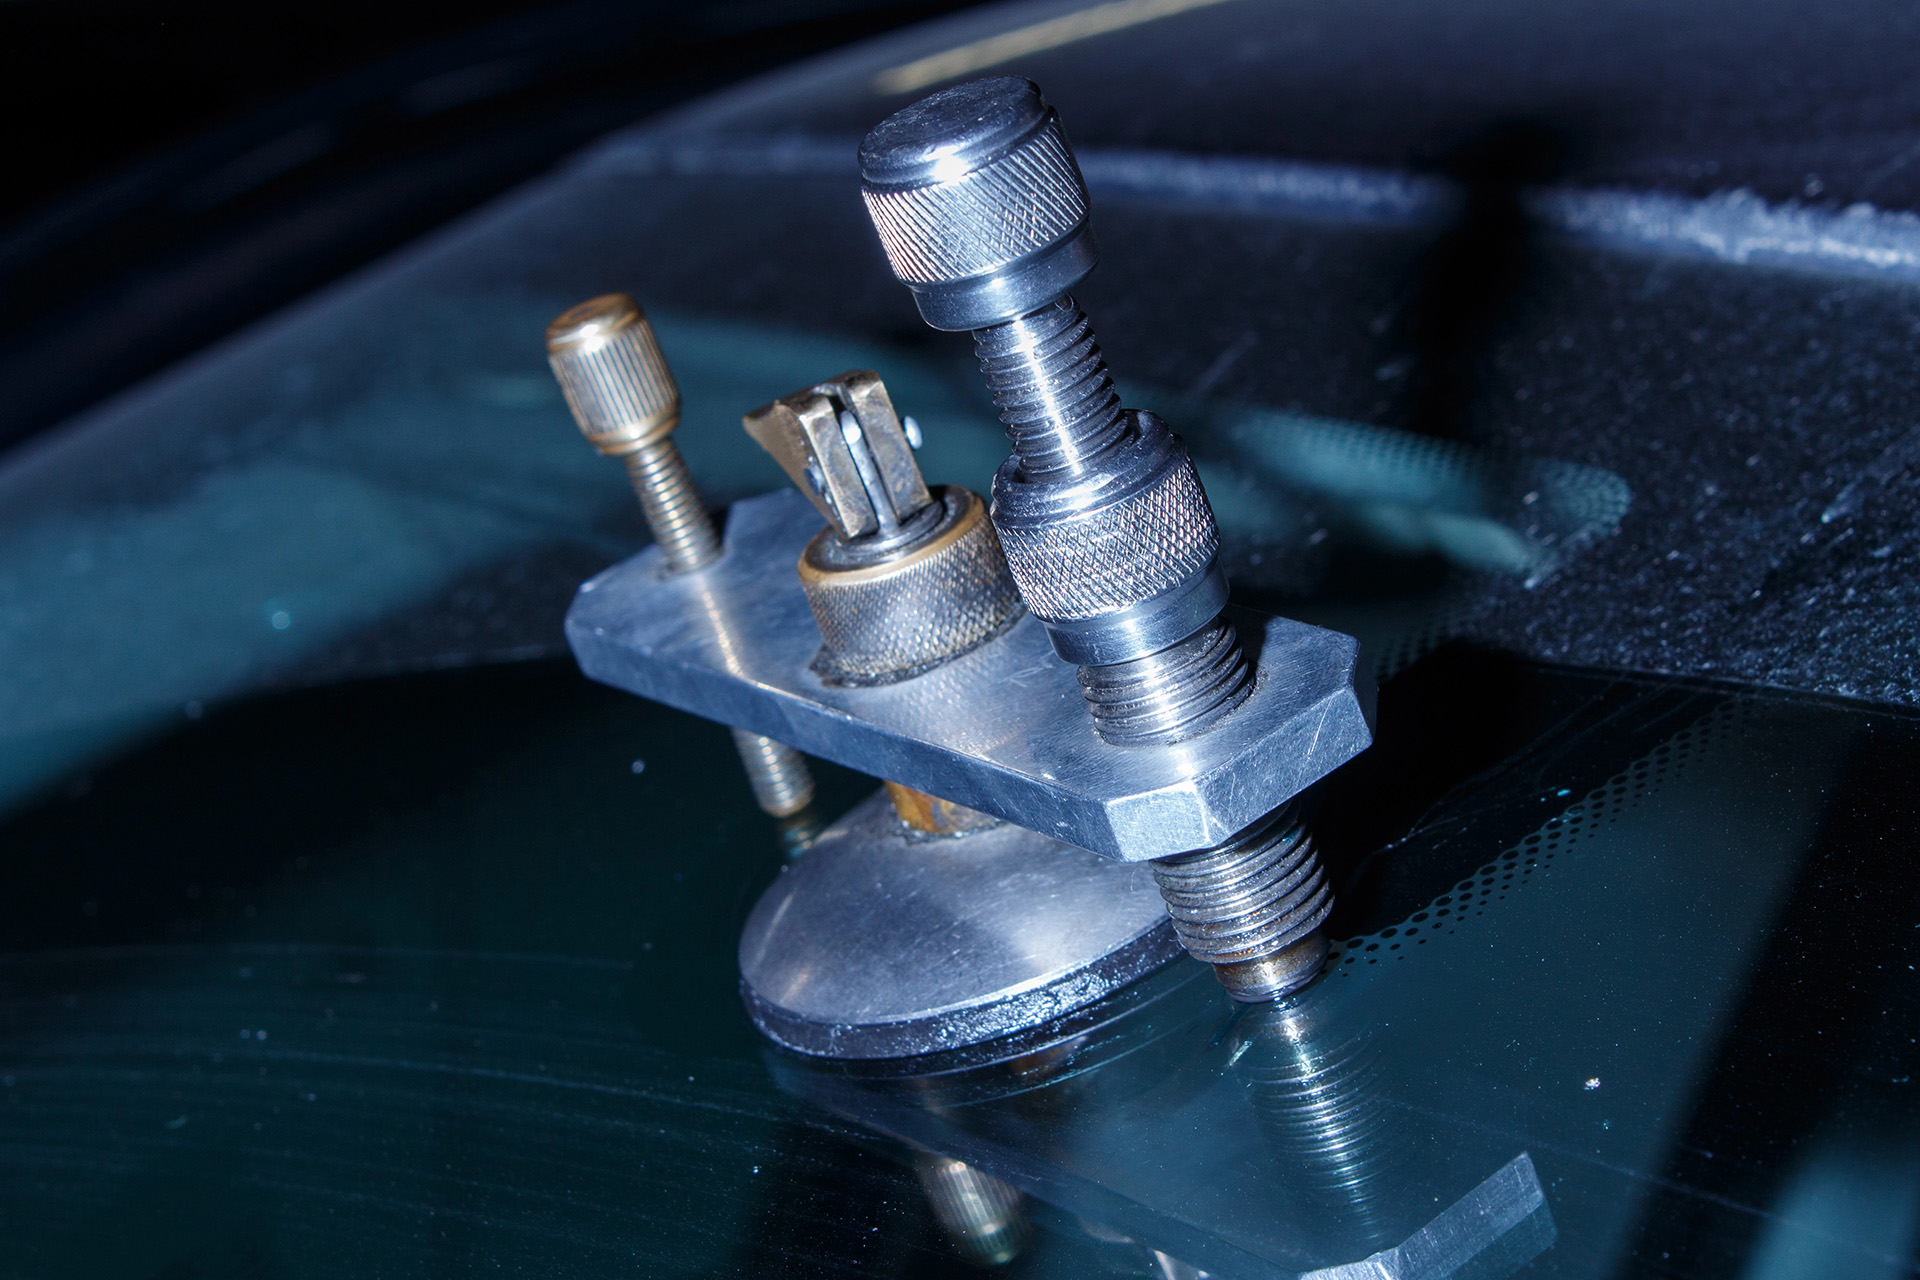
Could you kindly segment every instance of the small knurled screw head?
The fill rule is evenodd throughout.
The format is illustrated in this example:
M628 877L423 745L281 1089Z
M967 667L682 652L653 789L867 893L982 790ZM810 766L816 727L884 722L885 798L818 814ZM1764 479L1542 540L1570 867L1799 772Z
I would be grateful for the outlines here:
M951 331L979 329L1034 311L1067 293L1094 268L1098 255L1088 227L1089 201L1082 176L1055 112L1032 82L1018 77L996 77L955 86L905 107L869 132L860 149L863 197L895 275L912 290L924 320L934 328Z
M604 454L623 459L655 540L661 545L671 572L687 572L708 564L720 554L720 542L671 434L680 415L680 395L648 322L633 298L618 293L599 296L566 310L548 326L546 338L549 361L575 419L586 438Z
M616 293L596 297L568 309L552 321L545 334L549 361L575 419L586 438L605 454L623 457L667 438L677 423L681 408L680 394L645 315L629 295Z

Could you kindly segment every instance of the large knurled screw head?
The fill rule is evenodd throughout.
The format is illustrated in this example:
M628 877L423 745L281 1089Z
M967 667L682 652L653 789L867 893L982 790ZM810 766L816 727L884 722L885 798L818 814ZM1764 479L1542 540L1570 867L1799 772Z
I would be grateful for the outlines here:
M1094 268L1098 255L1088 227L1089 202L1082 175L1054 111L1030 80L999 76L959 85L916 102L887 118L867 135L860 149L863 197L894 272L912 291L925 321L934 328L951 331L975 330L1031 312L1068 292Z
M573 306L554 319L545 333L549 362L580 430L594 446L610 456L626 456L668 437L679 420L681 404L679 391L644 313L629 295L613 292Z

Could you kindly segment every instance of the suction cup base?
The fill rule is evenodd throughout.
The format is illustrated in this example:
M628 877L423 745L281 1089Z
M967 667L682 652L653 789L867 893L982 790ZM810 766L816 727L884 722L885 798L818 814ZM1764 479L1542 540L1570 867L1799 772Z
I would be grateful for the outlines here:
M882 790L832 826L768 890L749 917L739 948L743 995L755 1026L776 1042L803 1053L845 1059L901 1058L971 1046L1026 1030L1092 1003L1183 955L1148 865L1118 862L1007 823L958 837L922 836L905 829Z

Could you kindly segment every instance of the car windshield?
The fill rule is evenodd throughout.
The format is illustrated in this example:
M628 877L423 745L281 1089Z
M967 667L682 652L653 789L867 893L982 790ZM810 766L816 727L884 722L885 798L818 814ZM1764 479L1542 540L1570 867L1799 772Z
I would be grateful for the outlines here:
M1911 126L1908 14L1692 6L1634 54L1613 8L1586 4L1544 23L1522 7L1123 2L971 11L800 65L609 136L540 180L0 456L0 1023L0 1211L9 1275L468 1272L923 1275L963 1265L914 1173L926 1156L959 1160L1021 1190L1031 1231L1006 1266L1026 1275L1900 1275L1920 1257L1913 842L1914 336L1920 326L1920 169L1886 139ZM643 302L685 399L677 440L714 508L789 484L739 426L742 412L846 369L876 369L918 433L926 478L985 492L1009 445L964 335L928 331L886 266L857 195L860 134L928 88L1010 70L1039 81L1066 119L1097 213L1103 264L1080 291L1128 404L1158 411L1187 441L1218 516L1236 601L1356 635L1381 686L1378 742L1315 794L1316 825L1339 896L1330 973L1296 1005L1244 1010L1186 959L1047 1044L886 1069L833 1068L768 1046L741 1010L735 950L746 913L788 854L752 800L725 728L585 681L559 627L577 586L648 540L624 473L583 443L546 363L542 330L566 306L617 288ZM820 810L849 810L876 780L820 763ZM1858 117L1810 119L1838 75L1858 85Z

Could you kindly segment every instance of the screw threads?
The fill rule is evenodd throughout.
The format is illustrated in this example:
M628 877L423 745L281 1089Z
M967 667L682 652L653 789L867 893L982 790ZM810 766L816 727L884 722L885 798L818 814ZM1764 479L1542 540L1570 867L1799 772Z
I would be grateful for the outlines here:
M710 518L704 508L679 449L669 438L625 455L630 477L655 541L663 548L671 573L687 572L704 566L720 556L720 542Z
M629 295L607 293L567 309L550 324L545 337L550 365L580 430L601 453L623 458L647 523L672 573L688 573L719 558L721 542L671 434L681 412L678 389L647 319ZM733 737L759 807L776 818L789 819L789 844L801 848L814 834L810 819L795 819L813 798L813 780L803 757L789 747L762 736L735 730Z
M976 354L1020 462L1021 471L1028 479L1079 474L1125 436L1126 424L1119 398L1087 317L1069 295L1032 313L974 332Z
M1324 964L1327 944L1318 931L1332 908L1332 896L1319 857L1299 817L1297 805L1289 803L1231 841L1217 847L1154 862L1154 873L1180 940L1190 954L1213 965L1220 980L1234 998L1251 1003L1272 999L1309 983Z
M1392 1108L1380 1090L1381 1049L1366 1022L1348 1023L1322 1001L1307 997L1257 1011L1245 1024L1251 1052L1239 1067L1265 1138L1328 1213L1343 1224L1343 1233L1357 1233L1378 1247L1394 1236L1386 1228L1394 1175L1405 1169L1421 1144L1418 1133L1393 1123Z
M1066 482L1115 462L1111 455L1128 437L1128 421L1087 317L1070 296L1064 296L1050 306L974 333L976 354L1013 445L1023 482ZM1080 684L1102 739L1117 744L1177 742L1204 731L1244 701L1252 686L1247 664L1231 625L1217 619L1185 640L1123 664L1080 667ZM1026 563L1019 554L1034 537L1002 530L1012 569L1030 605L1044 618L1061 614L1046 607L1060 592L1074 588L1057 563ZM1204 570L1213 550L1209 542L1199 563L1183 567L1182 576ZM1136 554L1153 540L1134 537L1125 551ZM1197 496L1208 534L1212 532L1211 513ZM1051 561L1068 551L1058 547L1040 557ZM1155 508L1151 518L1164 524L1170 514Z
M916 1157L915 1169L936 1220L967 1258L979 1265L996 1266L1010 1262L1022 1251L1032 1232L1022 1209L1023 1196L1016 1188L961 1161L928 1153Z
M789 817L809 805L814 793L814 782L804 758L793 749L770 738L735 728L732 734L758 806L773 817Z
M1117 745L1174 743L1201 734L1246 700L1253 690L1252 675L1232 624L1219 618L1189 638L1143 658L1112 665L1079 667L1079 681L1098 733L1106 741Z

